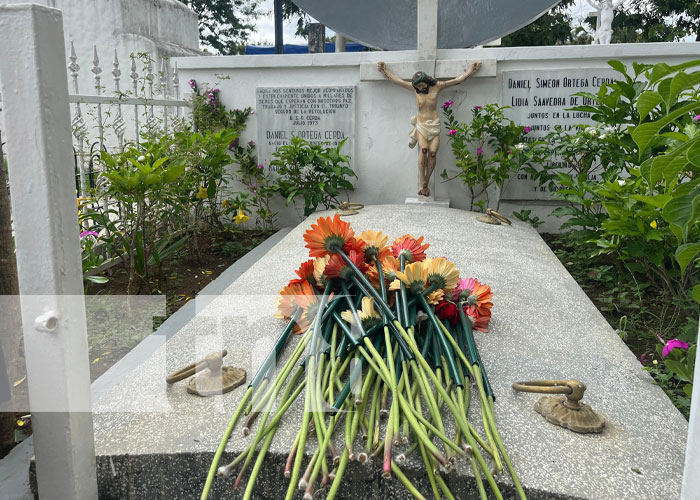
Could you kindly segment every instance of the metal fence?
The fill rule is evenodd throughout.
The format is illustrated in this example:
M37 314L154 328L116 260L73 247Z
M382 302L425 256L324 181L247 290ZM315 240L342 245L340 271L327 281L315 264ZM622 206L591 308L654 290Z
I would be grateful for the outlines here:
M79 82L81 67L73 43L71 43L68 68L70 81L69 101L71 105L73 139L76 174L76 187L80 196L85 196L95 185L98 172L97 165L101 151L122 151L130 144L137 144L144 134L160 132L166 134L178 127L188 118L191 104L181 98L180 84L177 64L172 69L166 59L154 60L149 53L132 54L129 63L129 72L122 83L122 66L115 49L110 78L104 78L97 47L94 45L90 69L94 82L93 93L81 93ZM104 83L108 80L112 80L111 91Z

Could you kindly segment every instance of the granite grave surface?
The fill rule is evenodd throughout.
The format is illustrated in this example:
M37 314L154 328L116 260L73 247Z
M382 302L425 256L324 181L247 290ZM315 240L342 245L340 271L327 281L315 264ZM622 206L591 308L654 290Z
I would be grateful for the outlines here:
M392 238L408 233L425 237L430 244L429 255L448 257L467 276L474 276L490 285L495 295L490 333L476 333L477 341L496 394L496 415L501 436L530 499L679 499L688 424L642 367L532 227L516 221L510 226L492 226L475 221L478 214L441 207L389 205L366 207L360 214L347 218L358 233L366 229L382 230ZM209 301L185 327L171 337L95 402L95 434L101 499L198 499L209 465L223 432L245 388L212 399L187 395L184 382L167 387L165 375L225 346L230 351L224 362L247 369L250 376L285 324L273 318L275 293L291 278L299 263L308 258L302 236L317 215L300 224L219 296ZM550 424L532 409L540 395L513 392L512 382L536 379L579 379L589 387L583 400L608 419L606 429L601 435L580 435ZM254 499L283 499L287 484L282 475L283 463L296 434L302 409L298 401L283 419L257 482ZM379 465L364 466L352 461L338 499L411 498L397 480L381 480ZM445 478L457 499L477 498L470 469L462 465ZM242 491L233 492L233 478L217 479L210 499L242 498ZM240 433L240 422L228 445L222 464L235 457L249 442ZM408 464L406 472L425 495L431 492L420 464ZM507 498L513 498L509 478L498 479Z

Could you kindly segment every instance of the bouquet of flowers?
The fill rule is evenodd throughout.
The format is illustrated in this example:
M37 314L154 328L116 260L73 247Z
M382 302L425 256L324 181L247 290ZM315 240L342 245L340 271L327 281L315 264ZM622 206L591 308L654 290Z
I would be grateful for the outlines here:
M237 473L236 489L252 465L243 499L251 499L254 484L279 424L292 403L303 394L304 412L283 472L289 483L285 499L291 500L298 488L306 500L312 499L315 491L327 487L326 500L334 499L349 461L381 464L383 478L399 480L417 500L425 498L400 469L403 463L414 453L422 459L435 498L454 498L443 479L461 458L471 463L482 500L486 498L486 481L495 498L503 498L494 477L508 469L520 499L526 498L499 435L494 418L494 395L476 345L473 330L488 331L493 295L489 287L473 278L461 279L455 265L443 257L427 258L424 239L405 234L389 244L387 235L369 230L356 235L350 225L338 216L319 218L303 236L312 259L302 263L293 279L281 290L277 301L278 315L290 320L276 344L252 380L221 441L201 497L206 500L214 477ZM226 466L217 466L232 431L244 412L243 434L253 436L247 449ZM484 435L480 434L468 418L471 399L478 401ZM294 332L299 338L284 366L278 367L276 362ZM448 435L444 423L447 418L454 420L454 435ZM305 452L311 441L316 448L305 465ZM343 448L336 447L340 433L344 433Z

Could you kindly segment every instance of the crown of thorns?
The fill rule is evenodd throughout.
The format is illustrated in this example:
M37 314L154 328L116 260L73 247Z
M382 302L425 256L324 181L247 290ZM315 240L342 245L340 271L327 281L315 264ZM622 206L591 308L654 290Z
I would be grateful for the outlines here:
M436 79L426 74L425 72L420 71L415 73L412 79L412 85L415 86L421 83L425 83L430 86L434 86L437 82Z

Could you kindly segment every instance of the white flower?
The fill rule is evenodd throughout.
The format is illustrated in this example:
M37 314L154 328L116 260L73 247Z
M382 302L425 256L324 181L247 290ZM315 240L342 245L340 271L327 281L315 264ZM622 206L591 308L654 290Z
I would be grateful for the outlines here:
M519 143L514 146L516 150L522 151L526 149L527 147L527 145L523 143Z
M590 127L586 129L586 133L587 133L592 136L596 136L598 133L597 129Z
M600 139L605 139L606 137L606 133L605 135L604 133L600 135Z
M618 179L618 181L617 181L619 185L620 186L624 186L626 181L623 179Z
M144 156L139 156L138 159L139 162L144 162L146 161L146 157Z

